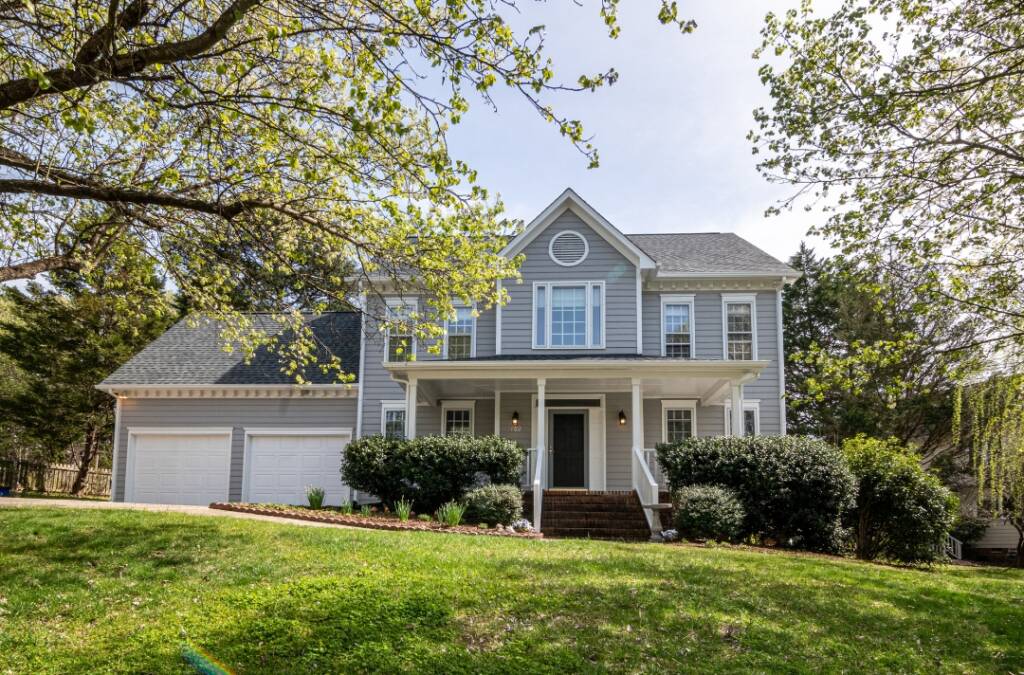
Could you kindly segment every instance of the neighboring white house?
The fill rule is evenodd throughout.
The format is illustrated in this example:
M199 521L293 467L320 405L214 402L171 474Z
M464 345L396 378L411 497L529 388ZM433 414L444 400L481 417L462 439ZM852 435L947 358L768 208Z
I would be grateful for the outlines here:
M357 313L332 313L308 318L313 328L358 379L350 386L325 380L295 388L266 354L247 366L238 354L224 353L216 326L179 323L99 385L118 399L113 496L114 500L197 503L224 500L302 502L306 484L328 485L328 503L352 498L338 477L338 455L351 438L373 434L495 433L519 442L526 454L525 486L543 490L636 491L643 503L656 499L659 478L650 450L656 443L692 435L784 434L781 292L799 273L732 233L627 234L615 227L571 190L566 190L509 243L504 255L524 255L520 281L505 283L510 300L505 306L477 313L465 306L448 325L439 357L413 343L410 355L393 348L400 337L362 324ZM402 312L421 301L382 283L373 295L385 298L389 311Z

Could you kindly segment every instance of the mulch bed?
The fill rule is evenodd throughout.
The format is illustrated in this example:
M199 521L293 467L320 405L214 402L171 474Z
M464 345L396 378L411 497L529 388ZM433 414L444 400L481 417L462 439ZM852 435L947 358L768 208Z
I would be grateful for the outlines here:
M378 516L365 517L358 514L344 514L337 512L323 510L317 511L307 509L295 508L268 507L254 504L216 502L211 504L209 508L228 511L292 519L336 524L362 528L395 531L431 531L478 536L491 536L530 539L542 539L544 534L535 532L511 532L494 528L484 529L468 525L449 527L436 522L426 522L417 520L401 521L394 517Z

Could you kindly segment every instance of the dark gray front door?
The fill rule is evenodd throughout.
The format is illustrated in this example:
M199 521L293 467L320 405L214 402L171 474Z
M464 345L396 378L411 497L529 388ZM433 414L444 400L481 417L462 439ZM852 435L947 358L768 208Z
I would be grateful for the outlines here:
M585 415L581 413L552 413L552 487L563 487L580 488L585 487Z

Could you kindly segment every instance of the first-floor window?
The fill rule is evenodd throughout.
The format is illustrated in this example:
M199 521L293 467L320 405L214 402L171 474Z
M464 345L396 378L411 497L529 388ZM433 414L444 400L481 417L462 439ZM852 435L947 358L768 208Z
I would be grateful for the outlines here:
M745 407L743 411L743 420L744 436L750 436L757 435L759 431L759 410L755 407ZM726 406L725 423L726 426L725 433L728 437L732 435L732 415L731 406Z
M394 438L404 439L406 430L406 415L404 407L400 408L396 407L386 407L383 412L382 431L384 436Z
M472 413L471 409L461 408L450 408L445 410L445 427L444 431L446 435L461 434L468 435L472 435Z
M665 418L665 442L670 443L674 443L694 436L694 417L692 408L666 408L664 412Z

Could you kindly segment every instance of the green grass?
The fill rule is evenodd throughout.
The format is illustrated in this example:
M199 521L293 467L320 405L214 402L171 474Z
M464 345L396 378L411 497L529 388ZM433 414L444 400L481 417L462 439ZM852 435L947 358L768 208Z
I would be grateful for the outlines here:
M828 558L733 549L570 541L531 541L425 533L344 530L162 513L0 509L0 672L188 672L180 654L183 644L201 650L236 672L506 672L510 671L933 672L1012 672L1024 669L1024 572L995 568L940 567L930 570L902 569Z

